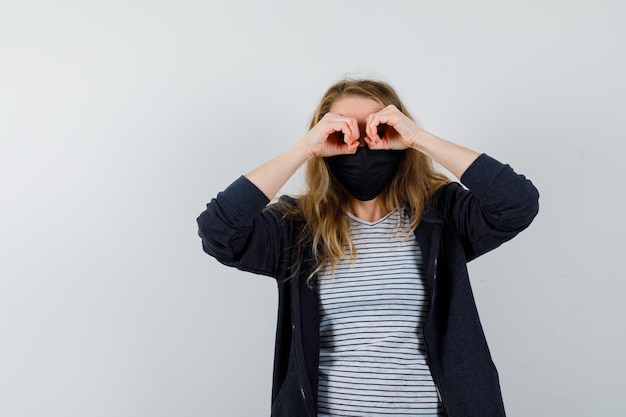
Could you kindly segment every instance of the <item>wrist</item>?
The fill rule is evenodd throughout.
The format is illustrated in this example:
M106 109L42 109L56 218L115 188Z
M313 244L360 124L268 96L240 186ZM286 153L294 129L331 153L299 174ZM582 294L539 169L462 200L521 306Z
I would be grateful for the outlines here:
M307 143L304 138L293 145L288 151L291 155L292 158L296 161L298 161L299 165L305 163L310 159L316 156L315 151L313 147Z
M428 153L429 145L436 137L423 129L420 129L414 136L413 143L411 147L414 149L419 151L423 153Z

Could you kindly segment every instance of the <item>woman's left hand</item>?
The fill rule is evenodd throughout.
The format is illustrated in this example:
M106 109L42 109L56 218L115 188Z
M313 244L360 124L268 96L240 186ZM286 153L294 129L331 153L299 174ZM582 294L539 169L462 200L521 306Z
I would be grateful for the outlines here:
M417 123L405 115L394 105L389 105L376 113L369 115L366 121L366 131L365 140L367 145L370 149L377 150L387 149L398 150L412 148L416 147L418 133L422 130ZM379 125L386 125L381 137L379 137Z

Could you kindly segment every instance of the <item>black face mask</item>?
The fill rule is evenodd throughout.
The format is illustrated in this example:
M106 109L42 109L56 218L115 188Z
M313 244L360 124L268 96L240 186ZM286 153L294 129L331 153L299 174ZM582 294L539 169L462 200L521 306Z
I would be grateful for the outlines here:
M393 178L396 172L404 151L384 150L370 150L366 145L358 148L356 154L340 155L325 158L330 171L352 196L361 201L368 201L373 199L380 194Z

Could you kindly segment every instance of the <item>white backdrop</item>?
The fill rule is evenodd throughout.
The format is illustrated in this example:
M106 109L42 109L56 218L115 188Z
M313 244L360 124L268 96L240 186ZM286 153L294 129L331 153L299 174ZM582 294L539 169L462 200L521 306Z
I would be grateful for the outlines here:
M509 416L555 416L624 415L626 406L624 242L626 207L622 177L626 150L625 5L623 1L534 0L522 2L486 1L238 1L32 1L2 0L0 8L0 417L140 416L268 416L276 304L274 281L228 269L202 252L194 221L208 200L238 176L282 151L304 134L313 109L326 88L344 75L374 76L391 82L427 130L500 159L531 178L541 191L541 211L533 226L512 242L472 263L470 269L483 323L500 376ZM300 177L295 177L284 191L299 191Z

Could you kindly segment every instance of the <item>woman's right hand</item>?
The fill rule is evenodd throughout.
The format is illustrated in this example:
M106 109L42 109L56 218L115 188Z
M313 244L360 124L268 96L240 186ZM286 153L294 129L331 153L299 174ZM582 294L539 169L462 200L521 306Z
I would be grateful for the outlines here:
M271 200L273 199L280 189L299 168L303 164L312 157L322 157L355 153L359 145L359 128L356 120L331 113L328 113L293 146L273 159L254 169L245 175L255 185ZM340 138L340 133L343 134L343 142Z
M345 154L351 154L355 153L359 145L359 127L356 119L344 117L333 113L327 113L322 118L301 140L308 150L311 157L324 157ZM343 138L339 139L342 134Z

